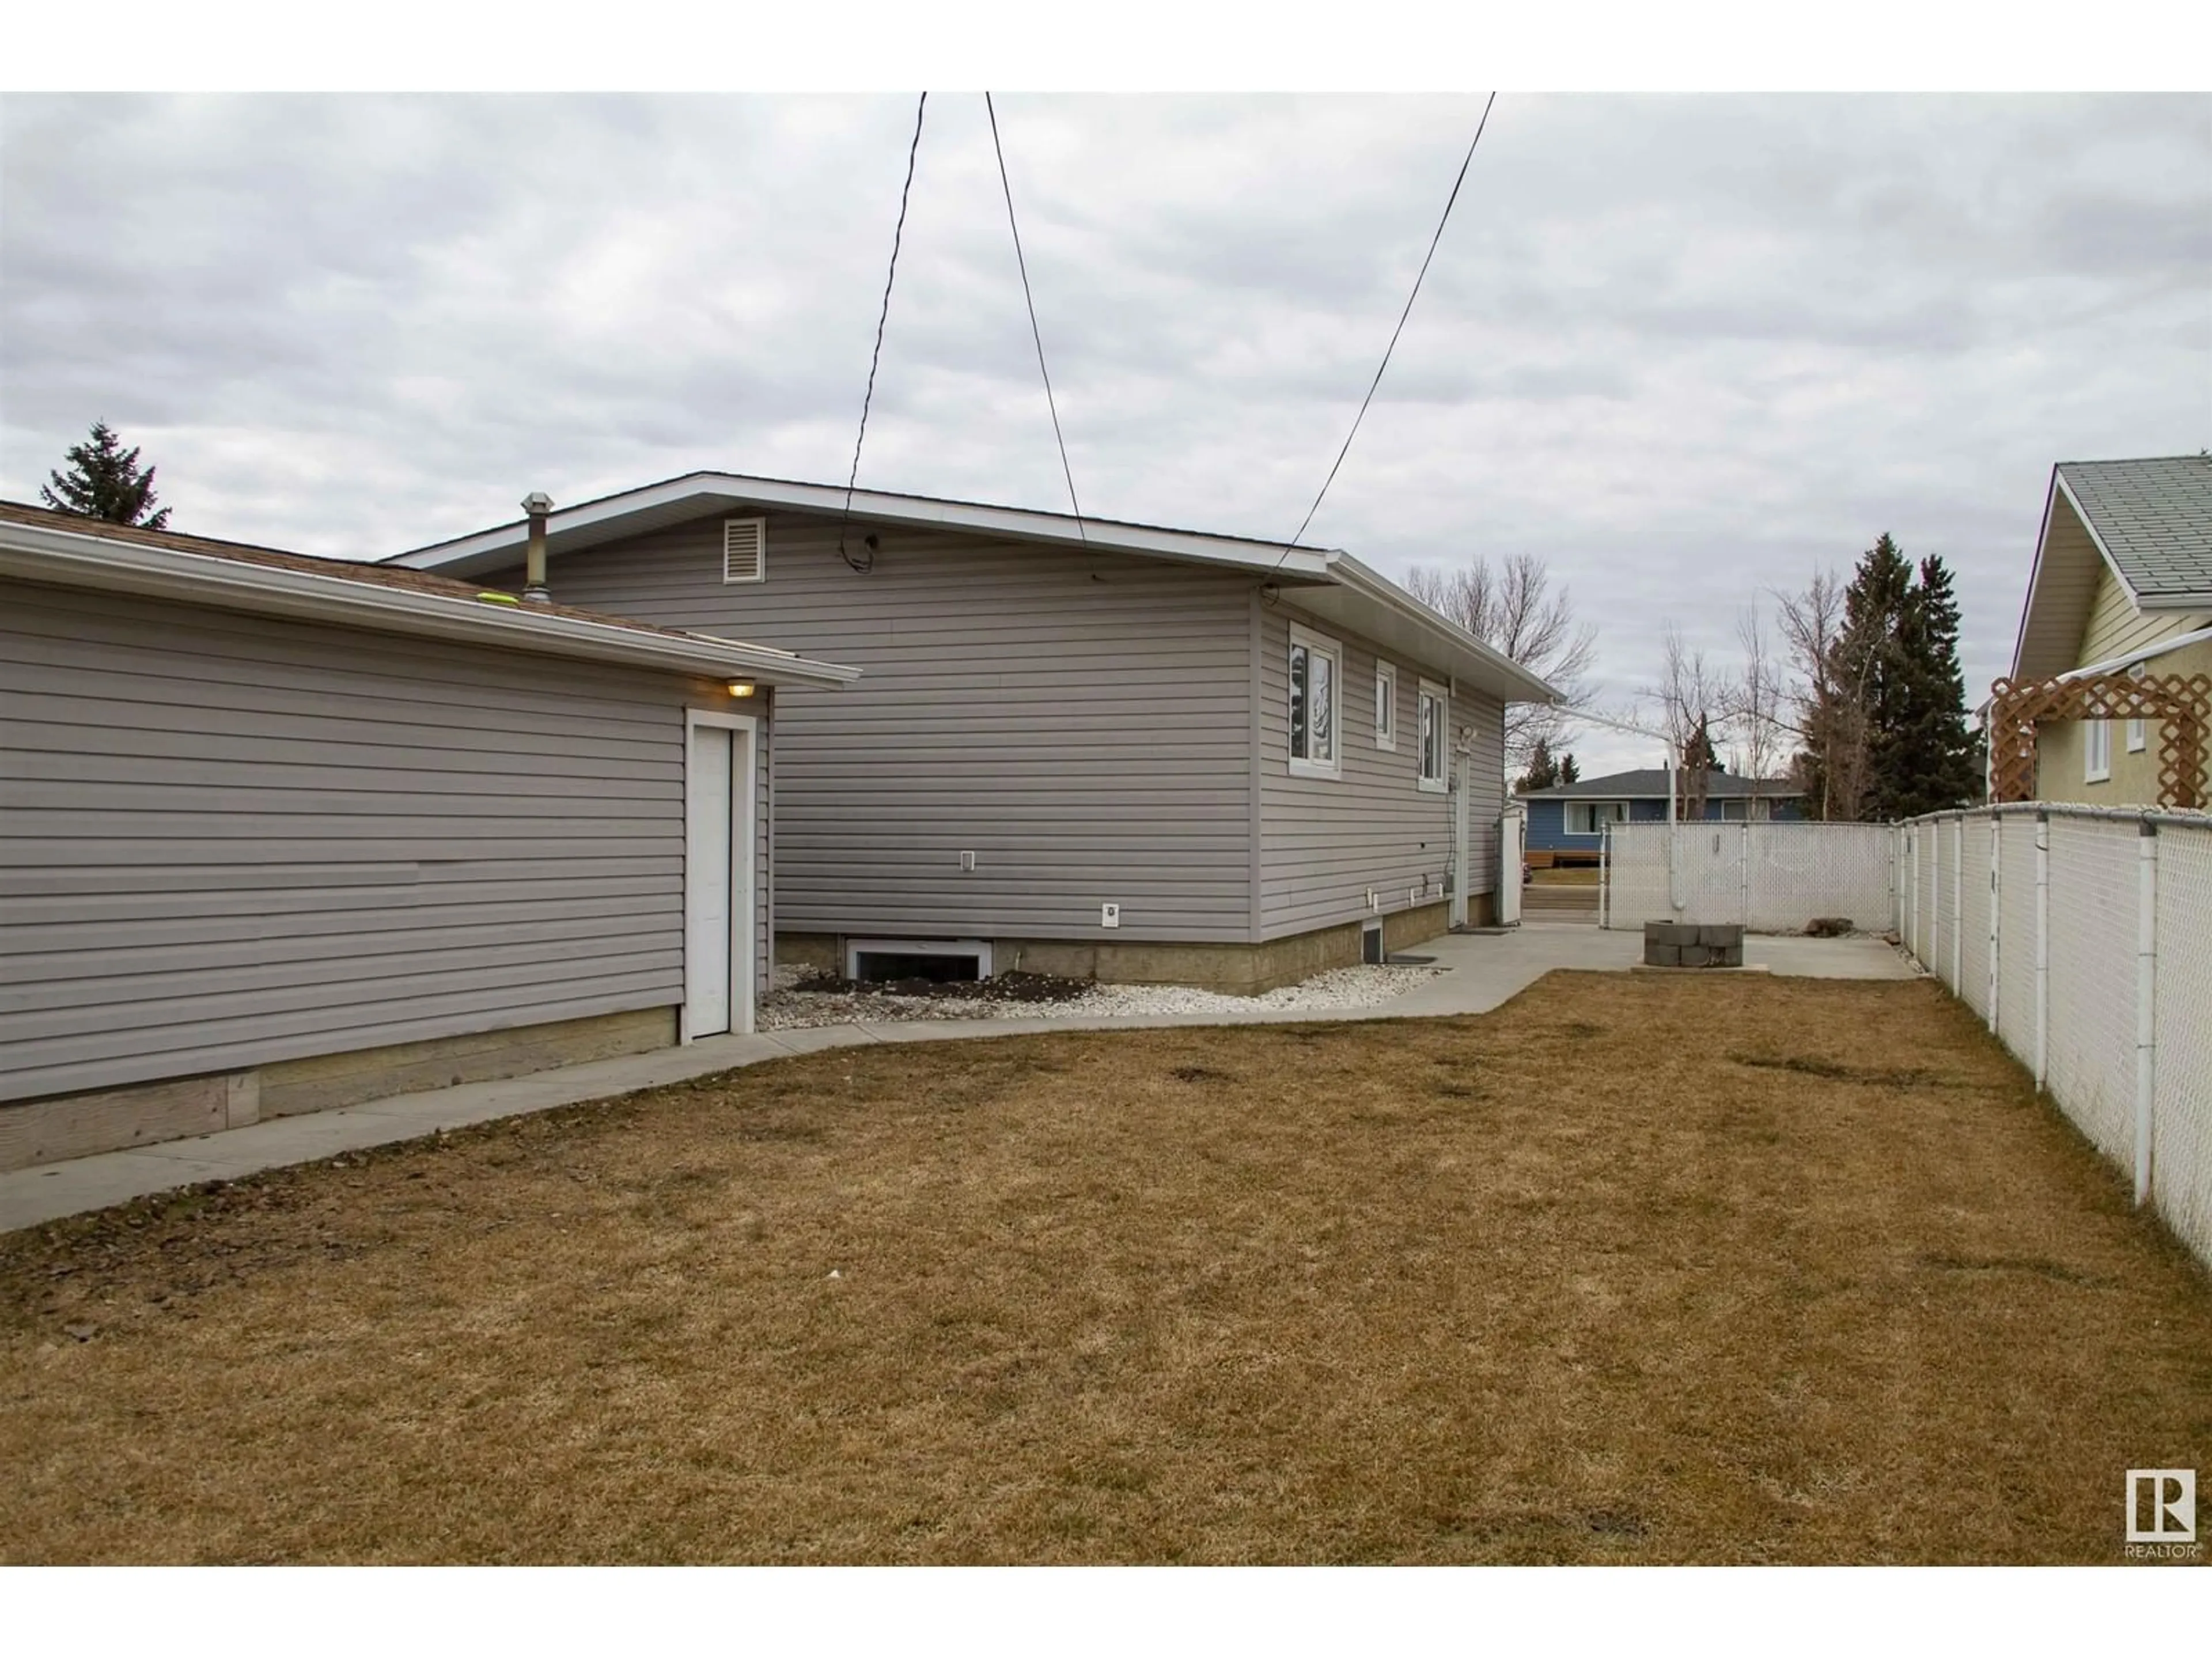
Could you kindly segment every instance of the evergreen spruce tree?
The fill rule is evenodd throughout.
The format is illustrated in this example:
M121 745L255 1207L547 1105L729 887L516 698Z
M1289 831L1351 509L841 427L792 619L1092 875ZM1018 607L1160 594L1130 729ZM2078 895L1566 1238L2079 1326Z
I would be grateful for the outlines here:
M1957 653L1960 619L1951 574L1939 556L1929 556L1918 563L1918 581L1908 595L1899 632L1899 726L1892 750L1894 771L1887 780L1891 814L1901 817L1962 806L1973 801L1980 792L1978 745L1966 720L1964 678Z
M52 471L49 485L40 488L41 499L52 509L117 524L158 531L166 528L169 509L156 509L155 468L138 466L139 448L123 449L116 434L102 421L94 421L87 442L71 447L65 453L70 471Z
M1579 781L1579 768L1574 757L1571 751L1562 755L1559 762L1557 782L1560 785L1571 785Z
M1963 672L1958 660L1960 616L1950 574L1939 557L1927 557L1916 568L1886 532L1862 557L1847 590L1831 679L1852 707L1863 733L1863 791L1856 815L1878 822L1962 805L1976 798L1978 769L1975 739L1966 726Z
M1559 769L1552 760L1547 739L1539 736L1533 746L1527 771L1514 784L1515 793L1526 793L1532 790L1551 788L1562 781Z
M1836 646L1838 661L1835 679L1852 695L1864 731L1864 788L1858 815L1875 822L1893 817L1899 734L1907 720L1901 638L1912 584L1913 568L1887 532L1861 557L1844 596L1844 615Z

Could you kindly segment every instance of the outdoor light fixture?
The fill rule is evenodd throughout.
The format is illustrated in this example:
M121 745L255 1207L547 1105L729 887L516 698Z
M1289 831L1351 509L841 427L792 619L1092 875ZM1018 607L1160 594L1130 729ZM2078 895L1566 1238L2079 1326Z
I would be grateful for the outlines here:
M727 688L730 696L736 698L749 698L756 696L757 687L752 682L731 682Z

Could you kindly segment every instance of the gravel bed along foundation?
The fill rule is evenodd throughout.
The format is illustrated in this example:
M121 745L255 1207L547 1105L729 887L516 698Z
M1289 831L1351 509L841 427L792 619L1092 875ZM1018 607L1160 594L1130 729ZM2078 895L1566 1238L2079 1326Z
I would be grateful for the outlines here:
M1005 1018L1043 1020L1137 1015L1231 1013L1266 1011L1330 1011L1364 1008L1385 1003L1444 971L1433 967L1363 964L1324 971L1302 982L1249 997L1184 987L1093 983L1023 975L898 990L805 978L780 969L776 986L760 1008L758 1030L774 1030L841 1024Z

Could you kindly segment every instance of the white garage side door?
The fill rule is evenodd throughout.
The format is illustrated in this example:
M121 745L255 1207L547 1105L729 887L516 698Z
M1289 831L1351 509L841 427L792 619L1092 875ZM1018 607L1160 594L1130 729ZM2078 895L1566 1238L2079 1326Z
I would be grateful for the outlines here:
M752 920L751 915L753 729L749 720L693 712L688 715L688 755L686 776L685 978L684 1040L752 1029Z

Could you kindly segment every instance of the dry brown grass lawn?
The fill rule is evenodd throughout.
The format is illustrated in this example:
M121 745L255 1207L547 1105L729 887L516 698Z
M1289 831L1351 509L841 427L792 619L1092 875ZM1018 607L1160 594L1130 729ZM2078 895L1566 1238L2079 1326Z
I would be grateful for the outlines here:
M1534 870L1529 872L1532 884L1539 885L1557 886L1597 887L1600 872L1595 866L1554 866Z
M2124 1468L2212 1465L2212 1298L2204 1276L1934 986L1557 975L1493 1016L1450 1021L1170 1030L846 1049L0 1238L0 1557L11 1561L519 1560L1399 1562L2117 1560Z

